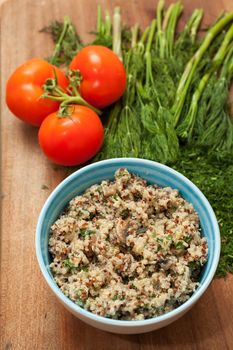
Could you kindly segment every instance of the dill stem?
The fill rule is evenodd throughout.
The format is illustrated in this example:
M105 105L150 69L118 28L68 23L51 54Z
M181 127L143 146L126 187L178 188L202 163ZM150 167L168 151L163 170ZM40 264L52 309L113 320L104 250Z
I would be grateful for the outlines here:
M110 36L111 34L111 18L108 10L106 10L105 13L105 32L106 36Z
M64 19L63 28L60 36L56 44L51 58L50 61L51 64L54 64L57 57L60 53L62 48L62 43L64 39L70 24L70 18L67 16L65 16Z
M113 51L119 58L122 61L121 41L121 20L120 7L116 7L114 8L113 21Z
M157 23L156 19L152 20L148 37L145 54L146 64L146 85L153 84L153 78L152 67L151 50L152 44L155 34Z
M164 5L164 0L159 0L157 7L157 25L158 29L157 42L157 49L159 52L159 56L162 58L164 58L165 43L164 32L162 28L162 21Z
M220 79L225 77L228 76L229 73L230 77L233 72L233 58L232 60L233 54L233 45L232 43L229 51L225 59L221 70Z
M176 95L175 101L172 107L172 111L174 120L174 127L178 124L187 93L188 93L189 88L197 67L203 56L214 39L222 30L227 24L233 20L233 13L229 13L231 14L227 14L221 19L213 26L209 30L206 35L202 43L199 48L191 59L188 63L180 79L177 90Z
M191 26L190 27L190 34L192 41L192 43L194 43L196 39L198 29L199 29L200 24L203 17L204 11L201 9L195 9L193 13L193 22Z
M102 11L100 3L97 8L97 31L98 33L102 33L102 13L101 13Z
M136 47L138 37L139 29L139 25L137 24L131 28L131 47L132 49Z
M143 54L145 49L145 43L147 39L148 35L150 31L150 26L146 27L146 28L142 34L140 39L137 45L137 46L139 53Z
M222 63L227 53L228 53L229 45L233 38L233 23L230 28L227 32L221 45L213 59L211 68L206 72L200 81L197 88L193 94L190 106L188 113L185 118L177 129L178 134L182 137L185 138L192 133L192 131L195 121L198 108L198 103L203 92L211 76L219 67Z
M182 12L183 8L183 7L179 2L175 4L173 4L168 8L171 8L169 17L168 18L168 22L167 27L165 32L166 42L166 51L167 57L173 56L172 55L173 47L175 31L178 19Z
M154 38L156 29L157 23L156 19L153 19L151 23L150 28L149 34L146 47L146 52L151 52L152 43Z
M202 9L195 9L185 25L184 29L179 35L177 42L178 46L181 42L182 44L186 39L187 35L190 39L191 37L191 43L194 44L196 39L197 34L204 12Z

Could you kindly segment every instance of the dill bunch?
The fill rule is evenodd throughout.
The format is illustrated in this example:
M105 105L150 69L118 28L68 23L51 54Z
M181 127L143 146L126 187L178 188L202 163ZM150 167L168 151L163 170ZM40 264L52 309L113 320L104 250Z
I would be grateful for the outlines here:
M172 167L180 172L187 177L194 183L195 183L208 199L214 210L220 227L221 237L221 253L220 260L216 274L219 278L225 276L227 272L233 273L233 227L232 214L233 206L232 202L233 194L233 164L214 159L210 156L207 156L206 152L196 147L182 147L181 154L182 155Z

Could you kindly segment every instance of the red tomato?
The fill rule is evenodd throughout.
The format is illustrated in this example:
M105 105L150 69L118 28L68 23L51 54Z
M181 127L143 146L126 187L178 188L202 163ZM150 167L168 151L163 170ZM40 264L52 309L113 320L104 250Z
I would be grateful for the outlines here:
M81 164L92 158L98 151L102 145L104 132L102 124L100 119L96 113L87 107L78 105L74 105L69 108L71 115L60 117L55 113L50 114L42 123L39 132L39 143L46 156L53 162L61 165L72 166Z
M84 48L75 56L70 65L70 69L80 71L82 76L82 80L80 88L80 93L84 99L94 106L101 109L111 104L119 99L124 93L126 86L126 72L122 63L112 50L102 46L88 46Z
M59 103L51 100L40 98L43 93L43 85L48 78L54 78L54 68L57 75L59 85L64 89L69 85L64 73L61 70L42 59L35 58L26 62L15 70L8 80L6 88L6 101L9 108L14 115L26 122L39 127L44 118L49 114L59 109Z

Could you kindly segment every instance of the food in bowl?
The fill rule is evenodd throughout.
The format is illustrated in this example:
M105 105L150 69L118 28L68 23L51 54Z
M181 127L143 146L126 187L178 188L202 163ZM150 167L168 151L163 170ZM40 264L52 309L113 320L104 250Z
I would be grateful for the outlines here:
M95 314L109 318L121 320L143 320L164 314L174 309L188 300L198 286L198 280L202 267L207 261L208 250L206 238L202 237L198 215L191 204L181 197L176 189L154 185L148 185L144 179L128 172L126 168L119 168L115 174L115 181L103 181L99 184L93 185L82 194L72 199L59 218L55 221L50 230L49 249L53 259L50 267L56 282L64 294L80 306Z

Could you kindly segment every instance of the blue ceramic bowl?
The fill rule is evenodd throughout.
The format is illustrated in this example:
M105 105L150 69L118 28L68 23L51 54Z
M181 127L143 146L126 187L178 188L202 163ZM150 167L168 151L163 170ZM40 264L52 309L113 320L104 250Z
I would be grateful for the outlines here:
M36 234L36 253L40 268L46 281L53 292L64 306L77 317L87 323L93 326L110 332L130 334L148 332L165 326L179 318L192 307L206 290L213 278L218 264L220 253L220 236L218 224L213 210L205 196L202 193L194 184L185 177L176 171L164 165L151 161L134 158L116 158L102 161L86 166L72 174L59 184L51 194L44 205L39 217ZM48 240L50 227L71 199L92 185L100 182L105 179L113 179L115 171L120 167L126 167L129 171L134 173L145 179L151 184L155 183L162 187L167 186L178 189L181 194L188 202L192 203L198 214L200 219L202 234L207 238L208 244L208 260L202 272L200 279L200 285L188 301L172 311L160 316L145 320L131 321L115 320L102 317L94 314L81 308L64 295L55 283L49 267L50 261L50 256L48 250Z

